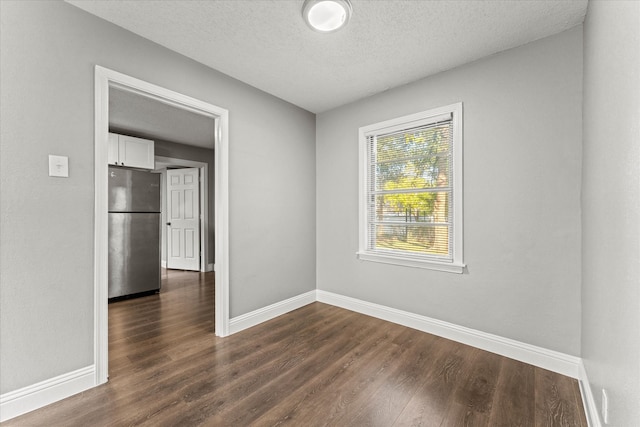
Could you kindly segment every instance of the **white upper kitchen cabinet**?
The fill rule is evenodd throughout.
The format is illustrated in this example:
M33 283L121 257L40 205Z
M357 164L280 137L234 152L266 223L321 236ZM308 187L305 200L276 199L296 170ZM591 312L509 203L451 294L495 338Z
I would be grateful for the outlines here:
M155 169L154 154L154 141L135 137L109 133L108 163L114 165L132 167L136 168L151 169Z
M111 165L119 165L119 160L118 156L119 148L118 150L119 140L118 135L113 133L109 133L108 146L108 163Z

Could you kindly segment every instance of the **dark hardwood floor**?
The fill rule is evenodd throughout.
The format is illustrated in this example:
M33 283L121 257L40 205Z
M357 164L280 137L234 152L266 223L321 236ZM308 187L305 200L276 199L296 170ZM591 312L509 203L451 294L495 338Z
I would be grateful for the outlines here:
M325 304L315 303L224 339L214 337L214 291L213 274L165 271L162 294L114 303L109 306L110 381L106 384L6 422L5 426L250 426L587 426L576 380L455 342Z

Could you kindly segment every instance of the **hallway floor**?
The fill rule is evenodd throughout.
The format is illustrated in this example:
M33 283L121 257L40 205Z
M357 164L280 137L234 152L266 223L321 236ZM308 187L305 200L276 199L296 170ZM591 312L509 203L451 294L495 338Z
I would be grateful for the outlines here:
M160 294L112 303L109 307L109 380L106 384L6 422L2 426L197 426L273 426L277 425L310 426L587 426L576 380L471 347L401 326L321 303L314 303L226 338L214 336L214 274L165 270L163 274L163 287Z

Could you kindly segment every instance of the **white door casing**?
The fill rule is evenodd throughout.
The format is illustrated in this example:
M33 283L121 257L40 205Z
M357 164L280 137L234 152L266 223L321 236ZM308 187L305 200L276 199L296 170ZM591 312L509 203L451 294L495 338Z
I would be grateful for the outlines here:
M216 136L214 143L214 178L215 256L215 335L223 337L229 335L229 158L229 111L225 109L121 73L96 65L95 70L95 113L94 158L95 180L94 263L94 350L95 386L108 381L108 282L107 278L108 248L108 225L107 201L108 187L107 176L108 168L109 98L109 87L115 87L157 100L176 107L211 117L215 124Z
M199 203L199 168L185 168L183 169L171 169L167 171L167 217L167 268L200 271L200 232L199 228L200 222L199 214L200 210Z

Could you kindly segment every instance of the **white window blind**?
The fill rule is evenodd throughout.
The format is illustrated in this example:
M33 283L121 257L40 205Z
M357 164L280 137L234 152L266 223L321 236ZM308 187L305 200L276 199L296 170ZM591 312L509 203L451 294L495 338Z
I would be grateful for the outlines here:
M458 117L453 114L461 109L440 113L426 112L367 127L361 129L361 163L364 167L364 189L361 184L361 243L359 255L376 255L387 256L387 262L400 258L417 261L431 261L461 265L461 239L456 239L456 233L461 233L461 209L457 209L456 201L462 201L456 191L461 191L461 171L456 171L456 166L461 167L461 153L456 152L462 147L454 141L462 133L456 130Z

